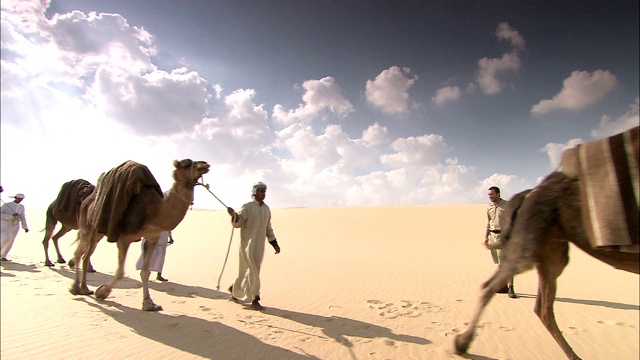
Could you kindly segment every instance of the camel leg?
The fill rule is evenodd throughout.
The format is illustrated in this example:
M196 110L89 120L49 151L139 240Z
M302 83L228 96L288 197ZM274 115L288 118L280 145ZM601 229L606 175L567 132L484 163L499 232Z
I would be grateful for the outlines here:
M54 244L57 255L57 263L64 264L65 260L62 255L59 249L58 240L67 233L72 230L72 229L63 225L61 229L52 237L52 240ZM48 244L44 246L46 247Z
M45 228L45 233L43 241L43 245L45 254L45 261L44 265L46 266L53 267L54 265L50 260L48 255L48 251L49 241L51 238L57 222L53 215L53 212L51 206L49 206L46 213Z
M156 311L163 310L162 306L155 304L151 298L148 285L151 271L150 270L150 261L157 243L157 238L150 240L146 240L144 246L143 265L140 273L143 286L143 303L142 310L149 311Z
M492 298L498 290L504 287L504 284L516 274L516 265L511 263L500 266L493 276L482 285L480 297L475 310L474 315L467 328L464 332L457 335L454 340L454 349L457 354L462 354L466 352L472 342L476 327L480 319L481 314Z
M544 246L544 253L539 256L540 261L536 262L539 278L539 286L538 293L534 310L536 314L564 352L568 359L575 360L581 360L564 338L558 326L556 321L553 307L556 295L557 285L557 279L560 275L565 267L568 263L568 253L569 245L565 242L559 242L549 241Z
M124 267L127 253L130 243L126 241L122 240L117 240L118 252L118 267L114 276L111 282L107 285L102 285L96 290L95 297L99 300L103 300L107 298L110 294L115 285L124 277Z
M76 265L75 270L74 282L69 290L72 294L77 295L91 295L93 292L90 291L86 285L86 274L83 269L82 281L80 275L80 269ZM79 231L77 240L78 244L76 249L74 253L74 257L72 260L76 264L80 264L80 259L84 257L88 251L88 237L82 232L84 231ZM83 285L81 287L81 282Z
M50 260L48 255L48 251L49 241L51 237L53 230L54 229L51 229L47 226L45 229L45 234L43 242L43 246L45 254L45 260L44 265L49 267L53 267L54 265Z

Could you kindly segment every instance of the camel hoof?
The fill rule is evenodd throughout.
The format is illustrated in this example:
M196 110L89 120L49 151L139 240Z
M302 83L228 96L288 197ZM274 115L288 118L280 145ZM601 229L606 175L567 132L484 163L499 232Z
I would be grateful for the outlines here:
M93 291L92 291L87 288L81 288L78 286L73 285L69 290L70 293L74 295L92 295L93 293Z
M159 305L152 303L150 304L152 305L145 305L143 304L142 310L147 311L159 311L163 310L163 307Z
M44 266L50 267L54 267L54 265L51 261L47 260L46 260L44 264Z
M92 266L86 271L89 273L95 273L97 272Z
M466 353L470 344L469 345L469 341L467 341L460 336L462 335L456 335L454 339L454 349L456 354L460 355Z
M60 258L57 259L57 263L62 264L64 264L66 262L65 259L64 259L60 257Z
M100 300L104 300L105 299L110 295L111 291L111 289L105 285L102 285L96 290L95 295L96 299Z

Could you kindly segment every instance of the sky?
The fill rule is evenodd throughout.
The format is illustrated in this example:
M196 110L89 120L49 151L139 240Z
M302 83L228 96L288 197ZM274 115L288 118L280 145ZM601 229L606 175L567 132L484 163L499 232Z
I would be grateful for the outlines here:
M202 180L226 206L238 207L250 200L251 185L260 180L268 185L266 202L273 208L463 204L486 204L488 187L499 186L505 199L536 184L556 168L563 149L639 126L639 1L512 1L358 1L238 0L234 1L166 0L1 0L1 147L0 178L5 202L16 193L25 193L25 207L46 208L66 181L81 178L96 184L99 175L129 159L148 166L163 190L171 188L173 161L186 158L207 161L212 169ZM194 208L221 210L225 207L199 185L195 191Z

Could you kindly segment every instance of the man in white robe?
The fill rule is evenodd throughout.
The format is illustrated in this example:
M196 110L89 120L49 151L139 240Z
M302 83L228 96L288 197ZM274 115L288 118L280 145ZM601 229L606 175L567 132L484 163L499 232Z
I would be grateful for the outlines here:
M251 308L258 310L265 310L260 303L260 271L265 249L265 243L267 239L275 250L275 255L281 252L271 225L271 216L270 209L264 201L267 189L266 184L259 182L253 186L252 193L254 200L243 205L240 211L236 213L233 208L227 208L233 227L241 229L241 241L239 251L239 274L233 285L229 289L233 301L243 300L251 303Z
M1 261L8 261L6 257L11 249L21 225L25 232L25 233L29 231L26 219L26 215L24 205L20 204L25 197L23 193L19 193L14 196L14 202L4 203L0 209L1 219L0 242L0 255Z
M149 271L153 271L157 272L156 280L161 281L168 281L168 279L162 277L162 273L168 245L173 244L174 242L171 231L165 231L160 234L150 261ZM140 270L142 269L144 254L144 248L146 240L143 236L141 243L141 254L136 264L136 269Z

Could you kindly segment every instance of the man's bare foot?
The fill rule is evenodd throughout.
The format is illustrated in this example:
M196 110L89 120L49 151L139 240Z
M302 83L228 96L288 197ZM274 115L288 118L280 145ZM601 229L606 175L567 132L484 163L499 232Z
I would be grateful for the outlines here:
M159 274L158 274L156 278L156 280L166 282L164 281L168 281L168 279L164 278Z

